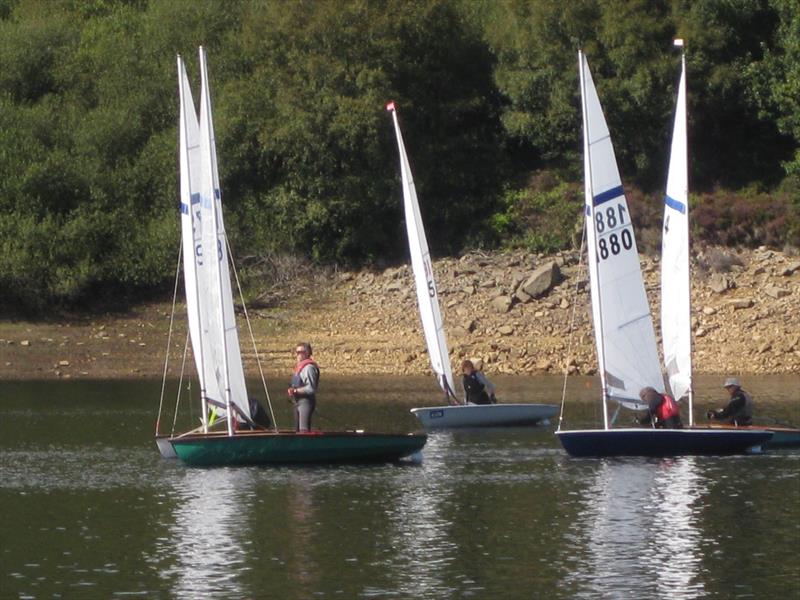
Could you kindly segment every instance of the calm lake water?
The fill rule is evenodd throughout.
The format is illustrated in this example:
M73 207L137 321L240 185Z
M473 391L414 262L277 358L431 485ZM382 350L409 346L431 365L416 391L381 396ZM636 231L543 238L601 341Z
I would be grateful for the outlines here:
M748 457L590 460L569 459L548 428L432 434L420 464L366 466L196 469L159 457L151 438L159 391L159 382L0 382L0 598L415 598L800 598L800 450ZM438 400L431 378L324 378L318 427L408 430L417 427L407 408ZM800 423L800 377L745 378L763 416ZM497 378L505 400L560 401L562 381L559 377ZM568 388L567 421L571 427L599 421L594 379L571 378ZM699 406L721 396L717 377L698 381ZM278 397L279 422L288 423L288 406ZM167 402L174 404L174 385Z

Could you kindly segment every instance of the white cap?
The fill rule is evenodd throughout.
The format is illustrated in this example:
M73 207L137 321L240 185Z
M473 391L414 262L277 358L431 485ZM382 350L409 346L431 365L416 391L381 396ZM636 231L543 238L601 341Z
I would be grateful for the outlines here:
M724 388L731 387L731 386L740 387L739 379L734 377L730 377L725 380L725 381L723 385Z

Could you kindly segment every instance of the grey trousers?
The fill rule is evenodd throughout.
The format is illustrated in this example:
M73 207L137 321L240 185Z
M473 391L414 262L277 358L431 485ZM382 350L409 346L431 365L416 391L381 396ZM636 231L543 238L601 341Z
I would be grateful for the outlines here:
M314 398L301 398L295 401L295 431L309 431L311 428L311 418L314 411L316 402Z

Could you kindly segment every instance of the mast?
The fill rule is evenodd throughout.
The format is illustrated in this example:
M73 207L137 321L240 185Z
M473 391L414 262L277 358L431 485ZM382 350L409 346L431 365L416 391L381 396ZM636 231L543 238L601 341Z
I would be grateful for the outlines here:
M583 51L578 50L583 120L585 180L585 197L588 202L585 209L586 217L587 239L588 265L590 273L590 284L592 279L596 282L590 292L593 301L597 303L599 309L598 313L602 314L601 297L598 278L599 274L596 244L596 235L594 229L594 204L588 121L585 80L585 63ZM602 394L604 429L608 430L608 388L605 364L605 351L602 318L596 318L594 325L597 328L600 342L597 346L598 354L598 366L600 371Z
M689 238L687 233L686 273L689 280L689 289L688 302L689 312L688 316L689 338L689 370L688 374L689 382L688 398L689 418L689 425L691 428L694 424L693 413L693 398L692 363L691 359L692 353L691 318L691 267L689 249ZM686 151L683 157L686 164L687 186L686 191L687 207L686 205L687 217L687 232L688 229L688 122L687 106L686 55L685 43L683 39L675 39L674 45L681 48L681 79L683 86L684 130L687 136L687 142L685 146Z
M191 180L191 166L188 154L188 134L185 91L187 78L183 61L178 53L177 61L179 76L179 84L180 110L181 114L180 131L181 142L180 146L181 158L181 167L185 161L185 178L188 189L187 208L190 220L194 231L194 217L192 205ZM197 288L197 273L196 254L193 247L191 253L184 252L184 260L188 262L190 260L194 262L194 292L196 296L195 309L198 333L197 338L197 351L200 365L198 376L200 387L203 433L208 433L208 410L204 363L202 327L202 314L200 308L200 295ZM191 104L192 114L196 117L193 101ZM194 238L191 245L194 246ZM184 272L186 277L186 268Z
M227 430L229 437L235 433L233 427L234 419L231 408L231 388L225 324L225 311L224 302L220 301L219 311L220 315L220 321L219 325L221 335L224 389L227 421ZM220 247L218 217L217 211L219 207L217 200L220 196L220 191L213 183L213 173L209 172L208 177L212 178L212 197L208 199L212 204L212 227L214 246L212 256L216 256L216 260L211 261L215 266L216 282L220 299L224 298L224 292L220 262L224 254ZM214 144L212 116L205 50L201 45L199 49L201 68L203 106L200 110L205 110L207 121L206 141L210 147Z

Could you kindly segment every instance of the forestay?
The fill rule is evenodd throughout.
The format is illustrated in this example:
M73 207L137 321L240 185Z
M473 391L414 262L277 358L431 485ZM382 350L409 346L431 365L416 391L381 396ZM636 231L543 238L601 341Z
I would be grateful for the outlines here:
M402 136L394 103L390 103L387 108L392 114L399 150L406 227L420 315L432 367L443 390L451 396L455 396L452 370L445 335L427 240L421 218L416 191Z
M682 68L678 92L664 211L662 244L661 285L661 319L664 359L671 389L676 399L687 395L691 388L691 329L688 201L688 178L685 61Z
M598 359L605 397L619 401L631 408L644 408L638 397L641 388L651 386L659 390L664 389L650 310L644 287L634 233L608 129L585 56L579 52L584 129L585 196L589 266L594 327Z
M208 296L210 320L203 336L204 360L209 361L214 370L214 376L218 389L224 393L214 399L208 394L208 400L216 406L225 407L228 400L249 418L250 414L236 324L228 263L226 236L224 227L216 156L214 131L206 59L204 49L200 47L201 82L200 131L202 160L201 203L202 249L202 263L210 268L213 274ZM229 398L225 391L229 389Z
M179 55L178 60L180 107L180 171L182 248L188 324L202 396L221 397L213 372L211 361L204 361L201 331L201 321L208 329L208 305L206 301L210 284L210 270L202 265L202 230L200 220L201 157L200 142L200 133L197 115L183 60Z

